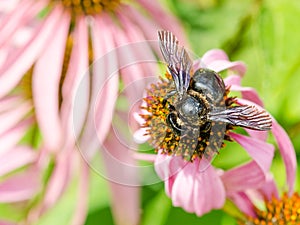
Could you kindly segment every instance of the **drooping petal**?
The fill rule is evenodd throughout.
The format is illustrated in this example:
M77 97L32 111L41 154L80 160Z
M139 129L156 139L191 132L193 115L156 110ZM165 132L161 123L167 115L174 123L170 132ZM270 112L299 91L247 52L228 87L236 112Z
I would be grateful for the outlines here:
M223 50L217 49L213 49L208 51L202 56L202 58L197 59L193 61L193 67L194 71L195 71L202 68L207 68L207 65L215 61L216 60L226 60L229 62L228 56L226 54Z
M69 27L70 19L69 15L65 15L60 20L60 25L56 29L55 35L45 51L43 53L36 63L33 74L33 96L37 120L42 133L45 144L45 146L51 150L56 150L60 147L62 140L62 132L61 121L59 117L59 99L58 94L62 67L65 47Z
M244 63L240 61L233 62L229 61L227 54L222 50L218 49L213 49L211 50L206 52L201 59L195 60L193 66L195 71L201 68L207 68L213 70L217 72L220 72L228 69L233 70L238 72L238 75L243 76L246 71L246 67Z
M150 18L146 18L142 13L134 9L134 7L125 5L123 9L124 14L128 19L132 21L132 23L135 23L137 27L142 28L141 30L145 38L145 40L156 40L157 38L157 31L159 27L154 23L153 22ZM160 52L159 47L156 41L147 41L151 46L154 52Z
M237 81L236 76L229 76L233 78L230 82L233 83L232 86L230 88L231 91L241 91L243 99L242 100L238 99L238 103L242 103L242 101L246 101L252 105L257 105L261 107L263 107L263 103L256 91L254 89L246 87L241 87L239 83L241 81ZM259 139L265 142L268 136L268 131L258 131L250 129L245 129L249 135L255 138ZM233 82L237 83L235 85Z
M195 193L194 188L195 182L199 182L197 178L196 180L197 174L197 166L195 162L195 164L190 163L185 167L181 170L179 171L174 180L171 191L171 196L172 202L174 206L182 207L185 211L192 213L194 213L195 212L194 199L195 198L194 193Z
M171 197L173 185L177 175L187 164L187 162L183 161L180 157L170 156L163 154L159 151L157 157L156 155L155 163L155 167L154 167L157 174L160 178L162 180L165 182L165 188L166 194L170 197Z
M30 101L26 101L22 103L17 107L13 108L12 109L7 111L4 113L0 114L0 122L1 120L0 127L0 135L2 135L9 130L16 126L25 116L32 108L31 102Z
M35 169L27 171L26 172L22 174L16 175L5 180L0 183L0 202L16 202L23 201L29 199L30 199L35 195L37 194L40 187L40 180L38 173L39 171Z
M140 153L132 153L132 157L136 160L146 161L154 163L156 159L156 154Z
M202 67L206 65L210 64L215 61L218 60L222 60L229 61L229 59L227 55L223 50L219 49L214 49L207 51L202 57L202 58L198 60L201 61ZM197 59L196 61L198 61ZM199 69L198 67L197 69Z
M255 138L231 132L230 135L233 139L241 145L248 153L251 157L259 166L265 173L268 172L271 165L274 153L274 146L270 144Z
M35 17L39 10L45 5L43 1L39 1L35 2L31 1L21 1L18 6L19 7L16 7L8 14L1 20L0 29L1 36L0 37L0 46L4 45L3 44L11 39L13 35L18 29L18 28L22 28L26 23Z
M115 223L118 225L138 225L140 218L139 207L140 209L140 200L139 196L140 192L139 185L138 168L135 159L131 157L130 150L120 142L119 138L112 131L112 135L109 136L104 143L101 153L106 170L106 174L103 175L108 178L111 189L112 207Z
M196 180L194 186L194 201L195 211L198 216L200 216L212 210L213 209L218 209L222 208L225 202L226 197L225 189L219 176L216 172L214 168L210 166L203 172L198 172L196 178L195 176Z
M270 200L274 197L278 199L279 199L279 195L277 186L276 185L275 181L272 174L268 174L267 179L267 180L264 184L259 190L259 191L263 196L264 199Z
M175 19L177 18L171 16L168 12L164 10L156 0L151 1L143 0L138 0L138 3L143 6L146 10L151 16L153 21L152 20L152 24L154 21L161 27L165 29L170 30L177 36L178 40L187 47L189 47L185 45L188 43L185 38L184 33L179 24L179 21ZM152 37L151 39L157 38L156 37L157 33L155 32ZM139 24L141 25L139 26L144 28L146 24ZM156 29L158 28L156 25Z
M57 25L60 21L62 13L62 8L56 7L40 26L36 33L29 42L28 44L23 47L7 60L0 70L0 97L4 96L16 86L26 72L34 63L36 59L53 36L54 30L56 29Z
M4 153L15 147L14 146L21 140L21 139L25 134L26 131L32 123L34 121L31 119L27 119L17 125L0 136L0 156Z
M225 202L225 189L219 176L216 172L213 167L209 167L203 172L199 171L197 161L192 163L188 163L177 175L174 181L173 186L171 193L172 203L173 201L174 206L179 206L183 208L188 212L195 212L199 216L203 215L213 209L221 208Z
M25 146L21 146L14 148L7 152L3 154L1 154L0 161L0 176L2 176L14 170L27 165L34 162L37 158L37 152L35 152L32 148Z
M124 45L125 43L129 44L118 48L118 58L119 66L121 69L121 76L126 86L125 89L125 93L130 102L130 106L131 106L138 101L141 101L143 93L145 89L146 85L150 83L150 79L144 79L147 77L154 77L157 73L156 67L157 61L152 50L147 42L142 42L140 41L145 40L145 36L141 33L136 25L126 17L122 14L118 14L120 21L123 25L126 30L117 30L120 35L116 38L116 42L118 46ZM138 109L134 110L132 111L137 111Z
M227 197L232 201L233 201L236 206L244 213L249 216L253 217L257 216L256 215L253 203L252 202L249 198L245 192L231 192L233 193L229 193Z
M85 120L89 105L90 89L90 76L88 66L89 62L89 58L88 51L89 53L88 40L88 25L86 20L84 16L76 18L76 25L74 28L72 39L72 50L68 67L62 88L62 99L60 116L62 121L62 128L65 136L66 142L75 142L80 135L83 129L83 125Z
M115 45L113 37L118 34L113 34L111 29L108 28L114 24L109 17L105 13L101 17L97 17L92 25L92 40L95 63L93 65L93 83L91 97L91 109L86 126L87 127L82 142L87 144L86 153L91 156L100 143L101 144L107 135L111 125L115 105L118 93L119 77L116 51L114 51ZM98 136L94 136L97 132ZM102 35L104 31L105 35Z
M4 112L5 114L5 112L13 109L23 102L24 102L24 99L22 97L16 96L7 96L5 97L0 99L0 103L1 107L0 110L0 114Z
M290 139L289 138L287 134L284 130L277 122L274 117L273 119L272 117L272 126L271 130L277 142L279 149L281 155L283 159L285 165L286 171L287 182L289 186L289 194L292 194L294 186L296 170L296 160L295 151ZM238 97L237 102L241 104L254 105L260 109L261 109L261 107L250 101L243 99L239 99Z
M60 153L57 157L55 162L55 166L48 182L41 208L42 211L46 210L50 207L54 205L62 194L66 187L70 179L70 173L71 165L73 161L72 149L66 149Z
M221 71L229 69L234 71L238 72L238 74L242 76L246 71L246 67L244 63L240 61L232 62L224 60L217 60L213 62L210 62L212 63L206 65L206 68L210 69L216 72L221 72Z
M86 217L88 205L87 206L88 199L88 195L89 189L88 191L89 183L89 168L85 161L83 160L79 154L78 155L80 158L80 165L79 170L80 168L79 174L80 172L79 178L79 182L77 202L75 212L74 212L71 224L74 225L80 225L85 223Z
M238 75L231 75L223 79L226 86L230 86L235 85L241 86L241 77Z
M228 192L237 192L247 190L245 189L257 188L263 184L266 180L266 175L257 164L254 160L250 162L245 164L234 168L224 172L221 177L222 180Z
M293 193L296 174L297 163L296 158L295 151L290 139L285 131L277 122L273 117L272 128L272 132L275 138L279 148L279 150L284 162L286 171L286 175L287 183L289 188L289 192L290 196Z
M253 102L258 105L262 107L264 105L257 92L255 89L248 87L243 87L236 85L231 85L230 87L230 91L237 91L241 92L242 96L242 98Z

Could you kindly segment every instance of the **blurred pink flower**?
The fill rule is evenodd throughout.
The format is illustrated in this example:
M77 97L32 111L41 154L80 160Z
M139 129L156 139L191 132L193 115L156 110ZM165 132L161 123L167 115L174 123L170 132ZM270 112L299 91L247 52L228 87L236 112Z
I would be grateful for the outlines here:
M156 172L165 183L165 190L168 196L172 199L173 205L181 207L188 212L192 212L200 216L208 212L213 209L218 209L223 208L226 198L235 200L240 193L247 188L262 188L268 178L274 152L274 146L266 142L268 132L245 129L250 136L231 132L227 134L245 149L251 158L251 161L247 163L226 171L211 166L209 161L204 157L202 159L196 158L193 162L185 161L181 156L163 155L159 149L157 157L150 154L136 153L135 157L141 160L148 160L154 162ZM245 87L241 87L241 80L246 70L245 65L241 62L233 62L229 61L228 57L222 50L211 50L204 54L202 58L194 62L194 72L200 68L207 68L219 72L224 70L228 70L229 76L224 79L225 85L230 88L230 91L240 91L242 98L237 98L237 103L244 105L254 105L259 108L263 107L262 102L257 93L253 88ZM276 121L272 117L272 132L278 144L279 149L285 163L286 169L288 173L287 180L290 190L294 184L294 180L296 163L294 150L286 133ZM145 142L150 138L146 131L150 127L143 127L135 132L135 138L138 143ZM145 126L145 121L139 117L136 117L140 124ZM148 111L142 109L141 114L147 115ZM222 157L221 153L216 157Z
M296 175L297 166L296 161L296 156L291 142L288 136L278 124L274 122L273 126L277 127L274 136L280 137L277 139L278 145L281 146L281 154L283 158L286 169L286 182L287 186L278 188L276 184L275 179L271 173L268 174L264 183L256 187L249 187L245 186L244 189L230 191L229 196L231 200L245 216L237 218L240 225L269 224L298 224L300 221L299 213L300 207L300 198L299 193L294 192L294 186Z
M136 80L153 74L153 67L146 64L139 64L120 69L119 65L127 65L136 61L155 60L155 48L146 42L142 48L131 48L129 44L155 38L157 29L168 27L184 40L183 33L176 20L155 1L138 0L133 4L120 1L80 1L78 6L75 1L41 0L1 1L0 8L0 102L2 106L0 113L0 139L1 147L0 154L3 161L0 167L0 175L13 174L0 183L0 202L16 202L34 198L39 192L43 193L42 200L31 208L25 219L27 223L32 223L57 202L74 176L79 175L78 198L72 224L84 224L87 207L88 167L78 152L76 141L80 142L80 146L87 156L92 157L94 152L99 150L101 143L113 149L121 147L105 138L111 131L111 122L119 89L120 77L126 86ZM137 224L139 220L139 189L128 187L110 182L112 193L112 210L117 224ZM125 92L128 101L133 101L134 97L145 88L141 85ZM75 108L77 126L73 130L74 98L81 98L80 108ZM117 153L121 161L136 163L128 155ZM55 165L44 185L41 177L45 171L50 169ZM112 51L117 48L128 43L127 51ZM21 175L11 172L22 167ZM26 137L24 143L20 142L28 132L32 139ZM101 88L102 97L98 100L98 93ZM98 135L95 142L94 126ZM99 63L91 64L100 58ZM82 92L78 94L79 85ZM74 132L80 140L75 139ZM128 205L128 197L132 198Z

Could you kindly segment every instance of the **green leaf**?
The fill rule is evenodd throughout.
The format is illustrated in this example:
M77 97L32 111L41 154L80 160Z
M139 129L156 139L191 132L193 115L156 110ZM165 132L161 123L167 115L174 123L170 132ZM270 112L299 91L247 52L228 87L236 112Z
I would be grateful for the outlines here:
M223 207L224 212L228 213L230 215L234 218L239 219L245 219L245 215L240 211L234 203L229 200L226 200L225 205Z
M144 211L142 220L141 225L161 225L165 224L165 222L171 207L171 201L166 195L164 191L165 190L162 190L150 201L146 204Z

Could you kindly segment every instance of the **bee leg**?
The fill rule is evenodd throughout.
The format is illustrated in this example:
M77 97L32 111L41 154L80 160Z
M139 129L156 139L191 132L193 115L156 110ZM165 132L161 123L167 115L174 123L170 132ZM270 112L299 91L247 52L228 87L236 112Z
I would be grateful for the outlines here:
M179 123L178 125L177 119L177 115L173 112L172 112L167 115L166 122L172 127L173 131L179 135L179 136L185 132L185 129L182 129L181 125Z
M204 132L208 132L211 128L211 122L207 122L201 126L200 129L200 130Z

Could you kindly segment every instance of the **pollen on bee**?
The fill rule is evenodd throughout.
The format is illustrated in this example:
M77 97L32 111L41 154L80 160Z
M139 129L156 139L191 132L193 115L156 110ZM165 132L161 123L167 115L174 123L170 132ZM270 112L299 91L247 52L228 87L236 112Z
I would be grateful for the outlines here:
M171 75L167 73L166 75L167 79L160 78L160 82L151 84L147 91L147 97L143 98L145 104L142 105L141 109L148 112L140 116L145 120L143 127L149 129L148 133L150 137L149 141L157 153L159 149L164 154L177 156L181 156L186 160L192 162L197 158L201 159L203 157L211 156L218 153L219 148L224 146L223 138L227 138L226 133L222 136L221 132L216 130L212 131L212 127L218 125L219 127L221 123L216 124L215 122L211 122L211 126L205 129L200 129L199 123L191 124L186 125L185 121L177 116L178 112L175 110L173 122L168 121L169 117L168 117L173 109L169 106L176 104L176 97L166 97L170 92L174 91L175 87ZM172 126L171 122L176 124L179 127L186 127L187 132L181 133L180 129L175 130ZM167 104L165 103L167 98Z

